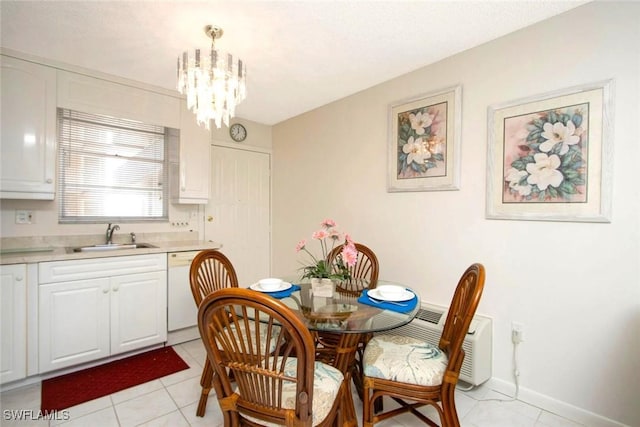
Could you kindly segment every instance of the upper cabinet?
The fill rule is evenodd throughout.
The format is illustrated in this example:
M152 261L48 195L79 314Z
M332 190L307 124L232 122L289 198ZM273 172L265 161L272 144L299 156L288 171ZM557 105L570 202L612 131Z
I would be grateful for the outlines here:
M11 199L32 199L53 200L55 195L56 159L56 70L48 67L2 55L1 60L1 139L0 198Z
M151 124L177 128L180 124L180 98L143 89L132 85L60 70L58 74L57 106L84 112L107 115L119 118L129 119Z
M186 100L181 100L180 134L178 139L177 135L170 138L170 156L171 192L171 198L174 203L195 204L208 204L210 189L210 132L205 128L198 125L194 114L186 108Z

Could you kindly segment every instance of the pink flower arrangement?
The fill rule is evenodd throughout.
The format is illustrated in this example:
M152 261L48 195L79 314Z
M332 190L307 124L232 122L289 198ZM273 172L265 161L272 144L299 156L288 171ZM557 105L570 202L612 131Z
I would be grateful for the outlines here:
M321 224L321 228L312 234L312 239L320 241L322 254L322 258L316 258L307 248L307 243L304 239L299 242L296 247L296 252L305 251L311 258L314 263L303 267L303 278L320 278L345 279L350 278L349 268L356 264L357 258L357 250L354 243L349 234L342 234L337 230L335 221L331 219L325 219ZM334 260L330 264L328 257L331 252L337 245L344 243L342 250Z

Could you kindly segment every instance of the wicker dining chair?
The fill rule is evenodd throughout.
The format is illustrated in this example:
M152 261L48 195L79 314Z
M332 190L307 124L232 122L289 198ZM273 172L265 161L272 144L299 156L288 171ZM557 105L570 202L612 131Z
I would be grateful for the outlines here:
M212 249L210 250L203 250L196 255L191 263L189 276L191 289L196 305L199 306L205 297L216 290L232 287L238 287L238 281L236 272L230 260L221 252ZM212 388L215 388L214 377L214 371L207 358L204 365L200 383L202 388L199 402L196 413L197 416L204 417L209 394Z
M353 293L358 297L364 288L373 289L377 286L379 271L379 265L377 257L373 251L362 243L354 243L357 253L357 259L354 265L348 268L350 275L350 279L344 281L338 284L338 290L347 293ZM331 265L343 249L344 245L339 245L331 250L328 256L328 261Z
M373 289L377 286L379 271L379 265L377 257L372 249L361 243L354 243L357 251L357 259L354 265L349 267L350 279L339 282L336 286L336 290L338 294L356 299L359 297L364 289ZM335 351L341 336L334 333L326 332L318 332L316 335L317 357L327 362L331 362L336 353ZM365 346L368 341L371 337L371 334L365 334L358 345L355 364L353 368L352 376L359 395L362 397L362 380L363 372L362 359ZM332 264L342 250L344 245L339 245L331 250L328 257L329 264Z
M437 410L442 427L460 427L456 409L454 393L465 354L462 344L481 297L485 279L485 271L483 265L475 263L471 265L463 274L457 285L438 346L432 345L422 340L410 337L386 335L378 335L372 338L367 345L364 355L364 386L363 419L365 427L372 427L375 423L409 411L430 426L438 426L432 420L416 409L429 404ZM375 414L374 403L383 396L388 396L400 404L400 407Z
M217 397L223 413L225 426L251 425L318 426L343 425L343 404L350 398L343 374L336 368L315 360L314 342L311 334L301 319L281 301L254 291L238 288L227 288L206 296L199 309L198 323L209 361L220 381L220 390ZM266 334L258 331L264 328L268 330Z

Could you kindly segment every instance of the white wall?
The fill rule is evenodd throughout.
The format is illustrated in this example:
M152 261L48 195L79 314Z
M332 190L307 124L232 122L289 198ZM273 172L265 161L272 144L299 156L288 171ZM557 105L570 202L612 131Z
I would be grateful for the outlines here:
M273 274L291 274L300 266L294 248L299 239L308 238L322 219L330 217L353 236L375 250L380 260L380 277L413 286L429 303L448 304L458 277L471 262L482 262L487 270L487 281L479 312L494 318L494 386L512 393L512 346L509 334L512 320L524 323L525 342L519 348L522 399L592 425L640 425L640 357L640 196L637 173L640 121L640 3L592 3L274 126L273 139ZM485 220L485 183L487 144L487 106L609 78L615 79L614 106L614 165L613 216L610 224L557 222ZM388 105L393 102L457 84L462 84L462 114L461 191L386 193Z

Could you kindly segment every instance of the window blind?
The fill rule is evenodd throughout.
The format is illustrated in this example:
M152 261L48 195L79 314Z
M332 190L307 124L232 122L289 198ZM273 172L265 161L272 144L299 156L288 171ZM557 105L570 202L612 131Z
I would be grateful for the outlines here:
M167 220L168 193L167 128L124 119L58 108L59 222L89 222Z

